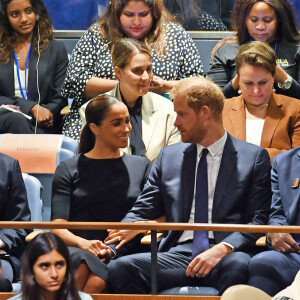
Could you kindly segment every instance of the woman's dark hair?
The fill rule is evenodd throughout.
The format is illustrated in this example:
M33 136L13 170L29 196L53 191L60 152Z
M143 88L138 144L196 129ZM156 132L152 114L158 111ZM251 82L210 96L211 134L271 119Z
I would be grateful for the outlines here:
M290 42L300 41L300 35L298 31L295 12L292 5L289 0L237 0L233 10L232 17L232 29L237 32L236 36L240 45L250 41L250 36L248 32L246 24L247 18L254 4L258 2L263 2L269 5L275 12L277 19L277 34L276 38Z
M247 29L246 22L251 9L255 3L259 2L263 2L269 5L275 12L277 19L277 29L276 38L282 40L290 42L296 42L300 40L300 35L297 28L296 15L292 5L289 0L237 0L234 7L232 15L232 30L235 31L237 35L225 38L218 42L212 51L212 61L217 50L224 44L233 44L237 43L240 45L244 44L250 41L250 36Z
M144 37L141 40L150 45L153 44L155 49L156 53L160 54L164 51L165 41L165 30L163 27L164 24L172 22L177 24L176 18L170 14L164 6L161 0L110 0L106 11L97 23L99 24L101 34L102 38L112 42L114 44L126 36L124 35L120 21L120 17L125 6L131 1L142 1L150 8L153 21L152 27L148 34Z
M106 94L102 94L92 99L88 104L85 111L86 124L84 126L81 133L79 146L78 153L86 153L90 151L94 148L95 144L95 137L89 126L92 122L98 126L102 125L102 122L106 117L111 106L119 102L115 97Z
M35 281L34 276L33 267L36 262L40 256L47 254L54 250L56 250L59 254L63 256L66 262L66 273L63 284L56 294L56 300L80 300L80 297L75 286L75 282L71 265L70 260L68 249L63 240L56 235L48 232L37 235L27 246L24 255L23 259L22 270L22 300L40 300L39 287Z
M33 37L34 49L37 54L38 50L38 34L40 35L40 39L39 48L40 51L47 49L49 42L53 37L53 31L52 24L50 19L46 8L44 4L41 0L29 0L33 8L34 13L38 16L35 26L33 30ZM13 52L15 47L18 43L19 36L13 29L10 24L7 14L7 5L13 0L0 0L0 62L4 63L8 63L10 54Z

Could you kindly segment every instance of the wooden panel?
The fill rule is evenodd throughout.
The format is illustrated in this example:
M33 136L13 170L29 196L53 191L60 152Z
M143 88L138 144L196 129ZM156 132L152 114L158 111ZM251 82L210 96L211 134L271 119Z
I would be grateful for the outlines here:
M107 294L93 294L92 296L94 300L145 300L182 300L196 300L194 299L201 300L220 300L220 296L185 296L165 295L126 295L122 294L118 295L114 294L115 295Z
M119 294L121 295L113 294L92 294L92 298L95 300L145 300L143 299L150 300L196 300L194 299L201 300L220 300L220 296L189 296L157 295L127 295ZM16 294L14 293L0 293L0 300L6 300Z

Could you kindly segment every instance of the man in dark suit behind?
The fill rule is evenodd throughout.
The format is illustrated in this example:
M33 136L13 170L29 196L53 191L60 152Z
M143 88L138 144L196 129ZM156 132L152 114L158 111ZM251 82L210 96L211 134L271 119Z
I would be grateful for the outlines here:
M270 165L268 153L264 149L234 138L225 132L222 123L222 112L224 97L219 87L207 78L193 77L181 81L171 93L174 100L174 108L177 113L175 124L178 128L183 142L163 148L152 169L143 191L130 212L126 216L122 221L127 222L143 220L153 220L165 214L166 222L187 222L194 223L195 207L195 190L196 166L201 158L203 149L207 147L207 177L208 219L208 223L263 224L267 222L271 196L270 187ZM161 291L172 287L188 285L206 285L216 287L221 293L229 286L240 283L246 283L248 276L248 263L255 250L255 241L259 235L250 233L208 232L210 248L192 257L193 243L193 232L168 231L160 243L158 257L158 290ZM141 253L121 257L112 262L109 268L109 281L116 293L148 293L150 289L150 253Z
M268 245L272 250L263 252L254 257L251 260L249 267L249 285L257 287L263 290L272 296L291 284L300 268L300 234L278 233L268 233ZM274 157L271 174L272 184L272 199L270 216L269 221L269 225L296 225L300 226L300 147L281 153Z
M30 213L27 200L27 195L18 161L4 154L0 153L0 221L30 221ZM8 257L0 256L0 260L2 268L2 272L0 280L0 292L9 292L13 289L11 283L15 280L19 279L19 274L21 266L21 257L25 247L25 237L31 231L22 229L8 229L2 228L0 231L0 249L5 251L8 255Z

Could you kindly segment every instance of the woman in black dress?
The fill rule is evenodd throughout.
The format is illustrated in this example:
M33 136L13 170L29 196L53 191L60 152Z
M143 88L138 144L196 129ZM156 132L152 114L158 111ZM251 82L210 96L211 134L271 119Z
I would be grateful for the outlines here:
M132 206L142 190L151 167L151 163L147 158L123 154L119 149L127 146L131 126L127 106L110 95L101 95L91 100L86 109L86 124L82 131L79 149L80 154L60 164L57 169L54 178L52 196L52 220L57 222L62 221L101 222L116 222L121 220ZM78 289L90 293L101 292L106 288L107 272L107 266L101 259L114 257L117 253L103 243L108 234L105 230L99 231L57 229L52 231L61 237L69 247L71 257L76 269L76 278ZM117 254L122 255L127 253L120 253L126 250L122 249Z

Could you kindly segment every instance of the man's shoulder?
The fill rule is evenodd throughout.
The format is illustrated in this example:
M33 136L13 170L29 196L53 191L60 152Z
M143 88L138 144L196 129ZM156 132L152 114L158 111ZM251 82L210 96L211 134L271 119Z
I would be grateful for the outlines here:
M6 163L13 164L16 162L16 159L3 153L0 153L0 163L2 164Z
M266 156L269 160L269 156L268 153L265 149L261 147L247 142L240 139L234 137L229 134L228 133L228 138L227 142L233 146L235 151L236 151L238 156L245 156L249 158L250 158L251 155L255 156L259 153ZM226 143L225 146L226 148Z
M275 156L273 160L273 164L281 164L292 163L292 159L296 156L299 156L300 159L300 147L298 147L293 149L281 153Z
M162 149L163 154L166 155L178 155L182 156L184 153L188 153L192 151L194 149L196 149L196 145L191 143L187 143L180 142L170 145L167 146Z

